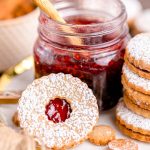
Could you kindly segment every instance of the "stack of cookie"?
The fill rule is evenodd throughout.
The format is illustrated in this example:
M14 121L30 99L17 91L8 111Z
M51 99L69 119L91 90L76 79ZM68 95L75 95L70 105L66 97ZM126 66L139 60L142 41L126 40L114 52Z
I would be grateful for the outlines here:
M124 97L122 102L120 102L117 108L117 123L119 127L122 131L125 134L135 139L146 142L150 142L150 34L146 33L143 33L138 35L131 40L128 45L125 56L125 63L123 67L122 84L123 82L124 90Z

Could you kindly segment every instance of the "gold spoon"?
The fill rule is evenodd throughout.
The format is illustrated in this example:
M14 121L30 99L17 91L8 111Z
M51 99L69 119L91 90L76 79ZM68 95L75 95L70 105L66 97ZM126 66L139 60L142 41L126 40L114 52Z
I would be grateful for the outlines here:
M51 0L33 0L36 5L44 12L52 19L61 23L66 24L66 21L63 19L55 8L54 5L49 1ZM76 45L82 45L82 40L80 38L72 36L70 36L69 39L71 43L71 44ZM74 34L75 32L76 31L72 31L74 30L70 28L72 27L65 25L61 25L62 32L63 31L66 33L70 33Z

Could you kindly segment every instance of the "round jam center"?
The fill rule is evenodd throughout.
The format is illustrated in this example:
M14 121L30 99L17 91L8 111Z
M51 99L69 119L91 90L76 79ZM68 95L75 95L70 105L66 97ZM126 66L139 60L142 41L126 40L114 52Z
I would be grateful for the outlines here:
M55 123L65 122L65 120L69 118L72 111L70 105L65 99L56 98L52 100L50 100L50 101L46 107L45 115L46 114L48 118L48 119L54 122Z

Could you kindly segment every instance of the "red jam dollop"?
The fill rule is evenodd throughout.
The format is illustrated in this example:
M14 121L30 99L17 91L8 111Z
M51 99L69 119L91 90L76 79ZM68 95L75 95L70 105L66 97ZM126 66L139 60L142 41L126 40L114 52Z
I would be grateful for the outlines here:
M50 121L53 121L55 123L65 122L65 120L69 118L72 111L70 105L65 99L56 98L52 100L51 99L47 106L46 107L45 113Z

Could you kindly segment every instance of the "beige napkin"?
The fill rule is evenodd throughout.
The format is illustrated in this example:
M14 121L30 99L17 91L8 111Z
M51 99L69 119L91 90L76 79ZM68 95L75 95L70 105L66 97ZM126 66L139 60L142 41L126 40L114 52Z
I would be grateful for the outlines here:
M33 138L23 133L24 134L18 133L12 129L8 127L1 123L0 124L0 150L36 150L36 144Z
M0 124L3 124L7 125L6 117L4 116L3 111L0 107Z

